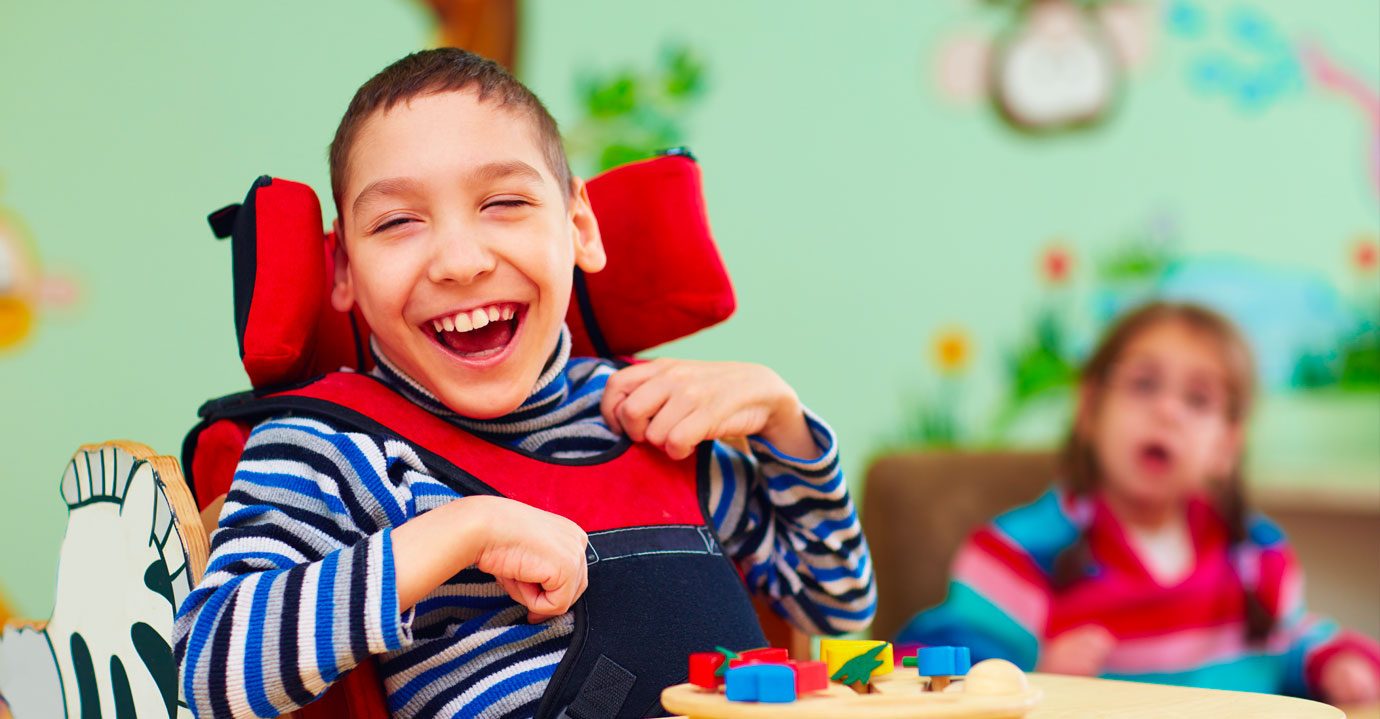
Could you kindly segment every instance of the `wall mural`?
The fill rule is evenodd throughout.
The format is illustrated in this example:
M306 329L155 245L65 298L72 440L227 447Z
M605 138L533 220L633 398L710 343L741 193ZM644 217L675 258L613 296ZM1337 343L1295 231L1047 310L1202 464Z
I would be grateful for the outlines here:
M686 117L703 94L706 87L704 65L695 52L685 45L668 44L652 69L621 68L607 73L584 70L576 79L582 114L566 133L566 145L576 172L587 177L628 162L650 157L660 151L686 144ZM437 28L436 46L461 47L491 58L518 74L521 9L519 0L415 0L433 15Z
M894 445L948 446L1051 445L1067 425L1078 368L1101 330L1126 309L1156 298L1198 302L1224 313L1241 327L1256 354L1260 382L1267 393L1312 397L1315 402L1342 406L1355 398L1368 406L1380 398L1380 237L1366 232L1338 243L1337 261L1353 279L1342 286L1309 272L1236 257L1190 255L1182 252L1172 217L1154 217L1103 255L1080 259L1064 240L1052 240L1034 263L1044 288L1024 332L991 349L1001 355L1003 390L995 404L972 418L958 416L976 349L967 331L959 325L936 329L928 354L927 391L909 400L900 434L889 441Z
M1187 76L1191 88L1208 98L1225 97L1244 112L1263 112L1283 101L1325 98L1342 101L1360 115L1365 148L1361 153L1374 197L1380 201L1380 91L1368 82L1363 72L1349 67L1316 39L1293 40L1261 11L1247 6L1233 6L1226 9L1188 0L1175 0L1169 4L1164 19L1168 33L1194 49Z
M1324 457L1357 477L1375 470L1373 431L1380 399L1380 234L1370 225L1352 235L1316 240L1334 258L1331 272L1308 271L1239 257L1187 253L1173 214L1160 212L1132 225L1123 238L1114 242L1050 238L1032 264L1043 287L1021 331L978 348L971 331L951 319L932 331L923 364L923 387L904 401L903 422L884 446L978 447L1058 444L1072 409L1077 370L1102 329L1125 309L1155 298L1195 301L1222 311L1242 328L1256 353L1265 403L1253 426L1253 457L1266 466L1292 451L1292 470ZM1380 201L1380 95L1372 81L1317 39L1299 41L1264 12L1245 4L1221 5L1192 0L1158 3L1049 0L986 3L1013 16L1012 29L1003 34L956 30L941 38L933 65L941 96L958 103L990 102L1013 127L1038 133L1074 130L1108 120L1116 93L1132 92L1127 71L1147 61L1160 31L1187 52L1183 80L1204 102L1222 104L1246 115L1264 113L1285 102L1343 103L1357 113L1367 193ZM980 393L994 383L972 376L977 366L992 367L994 356L1001 375L995 399ZM1078 249L1079 244L1112 248L1096 254Z
M1007 14L1006 29L994 35L989 31L955 31L941 42L936 64L936 83L943 97L962 105L986 99L1012 127L1034 134L1046 134L1095 126L1110 117L1120 94L1125 91L1128 72L1143 65L1151 53L1155 26L1151 5L1131 0L1010 0L985 4Z
M1234 5L1219 13L1205 4L1176 0L1167 7L1165 22L1168 33L1195 48L1188 70L1188 81L1194 90L1208 96L1226 97L1244 111L1263 111L1299 92L1303 87L1303 71L1296 48L1270 18L1250 6Z
M77 294L76 284L63 276L49 273L40 265L31 235L16 213L0 203L0 356L21 346L30 336L41 313L48 309L66 307L75 301Z
M462 48L491 59L513 71L517 69L520 10L517 0L420 0L434 15L437 26L436 46Z
M688 117L707 89L705 66L693 50L683 45L668 45L662 52L656 66L646 70L624 68L605 73L585 71L576 80L583 113L566 134L566 141L576 172L588 176L625 163L649 157L662 150L686 144Z
M1375 198L1380 202L1380 91L1367 85L1361 74L1341 66L1320 45L1312 44L1301 47L1301 56L1310 77L1320 90L1343 101L1360 113L1364 128L1368 135L1369 152L1365 154Z

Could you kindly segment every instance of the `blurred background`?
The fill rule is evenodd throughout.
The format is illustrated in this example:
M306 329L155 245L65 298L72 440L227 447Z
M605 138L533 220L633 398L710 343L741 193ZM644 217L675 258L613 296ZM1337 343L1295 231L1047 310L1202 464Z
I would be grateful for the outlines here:
M326 146L355 88L390 61L422 47L456 43L503 59L545 100L565 131L577 171L586 175L672 145L689 145L702 162L711 220L739 295L740 311L725 324L659 351L682 356L768 363L837 429L855 491L871 458L907 449L1053 448L1067 424L1074 371L1099 331L1121 308L1155 295L1206 301L1241 323L1257 351L1265 397L1254 419L1250 475L1257 504L1286 521L1311 575L1310 603L1373 635L1380 633L1380 35L1380 4L1370 0L863 1L859 2L739 0L689 3L432 0L357 0L329 3L184 3L132 0L120 3L2 3L0 10L0 366L0 606L26 616L47 616L65 513L56 484L79 443L128 437L175 456L202 400L246 387L233 336L228 247L212 240L204 215L240 198L261 173L306 181L328 198Z

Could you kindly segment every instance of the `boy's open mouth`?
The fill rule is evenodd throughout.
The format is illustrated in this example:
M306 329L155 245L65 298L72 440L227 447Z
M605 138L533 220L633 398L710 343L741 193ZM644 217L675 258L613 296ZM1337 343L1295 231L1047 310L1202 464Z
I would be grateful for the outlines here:
M1155 441L1144 443L1140 448L1138 454L1138 460L1141 467L1152 473L1159 474L1171 469L1173 461L1172 452L1166 444Z
M496 303L432 320L430 328L436 341L451 353L462 359L470 361L481 361L501 353L512 341L516 334L526 306L516 303Z

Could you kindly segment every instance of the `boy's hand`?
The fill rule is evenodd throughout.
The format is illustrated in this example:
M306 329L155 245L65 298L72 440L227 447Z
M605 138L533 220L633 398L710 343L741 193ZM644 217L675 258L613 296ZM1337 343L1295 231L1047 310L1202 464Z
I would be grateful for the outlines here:
M420 515L395 528L391 533L400 611L413 606L469 565L494 576L509 596L529 610L528 621L535 622L565 613L587 588L586 533L569 519L507 498L479 495L460 498Z
M759 434L781 452L798 457L812 457L819 452L804 418L803 408L791 387L769 368L756 364L665 359L657 359L621 369L610 377L600 407L608 427L637 441L647 441L677 460L690 456L701 441Z
M586 533L570 519L507 498L483 496L474 496L461 499L478 518L482 529L475 564L479 570L493 575L512 599L528 608L528 621L533 623L566 613L587 588Z
M1096 676L1101 673L1107 657L1115 645L1115 637L1102 626L1086 625L1061 634L1051 640L1042 648L1037 670L1049 673L1085 676Z
M1319 688L1325 700L1334 704L1365 704L1380 700L1380 674L1372 662L1362 655L1354 651L1342 651L1328 660L1322 669L1319 681Z

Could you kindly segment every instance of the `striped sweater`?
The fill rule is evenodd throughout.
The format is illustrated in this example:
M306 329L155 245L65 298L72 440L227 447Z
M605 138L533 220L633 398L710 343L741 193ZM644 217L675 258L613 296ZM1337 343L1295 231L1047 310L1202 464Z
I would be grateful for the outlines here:
M956 553L948 595L943 604L918 614L901 631L898 642L969 646L974 660L995 657L1009 659L1028 671L1036 666L1043 641L1088 623L1105 627L1117 640L1103 667L1103 677L1225 689L1317 696L1319 672L1327 659L1343 649L1357 650L1380 666L1380 653L1372 640L1341 630L1332 622L1308 615L1303 608L1302 574L1281 531L1259 514L1248 521L1248 539L1232 547L1224 523L1205 501L1190 502L1186 519L1196 558L1187 576L1169 587L1160 584L1137 555L1119 523L1103 502L1052 489L1032 504L1009 511L973 534ZM1093 559L1086 578L1055 591L1051 581L1055 559L1085 533ZM1275 630L1262 642L1248 642L1245 635L1245 591L1252 591L1275 620Z
M406 612L399 612L389 530L461 495L430 472L413 447L403 442L345 430L313 418L278 418L257 425L248 440L214 534L206 575L178 612L175 641L185 696L198 716L275 716L309 703L358 662L377 654L391 713L398 717L530 717L571 640L572 614L528 625L525 608L513 602L490 575L467 568ZM808 459L785 456L759 438L750 438L748 453L715 442L709 475L712 526L755 593L768 596L774 609L805 632L830 634L862 630L876 609L870 557L839 466L835 437L826 425L806 412L819 455ZM584 457L609 449L619 439L603 421L598 406L613 365L600 359L568 359L569 339L565 332L530 398L511 415L487 422L456 416L376 352L377 376L428 410L489 439L549 457Z

